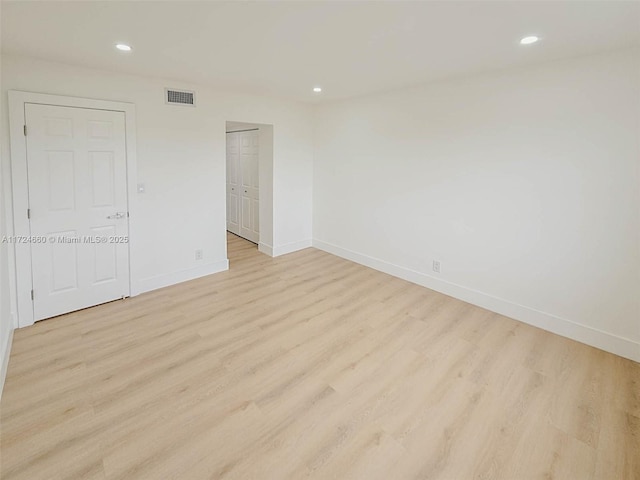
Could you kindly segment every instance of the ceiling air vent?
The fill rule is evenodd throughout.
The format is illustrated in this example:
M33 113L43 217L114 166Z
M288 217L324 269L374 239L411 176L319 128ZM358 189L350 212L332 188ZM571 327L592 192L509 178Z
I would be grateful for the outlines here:
M165 90L165 103L173 105L195 106L195 92L191 91L179 90L167 88Z

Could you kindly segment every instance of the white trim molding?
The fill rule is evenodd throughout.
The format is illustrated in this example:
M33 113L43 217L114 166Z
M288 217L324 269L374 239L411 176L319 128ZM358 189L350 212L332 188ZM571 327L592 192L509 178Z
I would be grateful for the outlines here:
M221 272L229 269L229 261L226 259L220 261L175 272L168 274L163 274L139 280L136 285L136 292L143 293L165 287Z
M272 247L272 256L275 257L283 255L290 253L307 248L311 247L313 243L311 239L306 239L308 240L303 240L289 243L282 245Z
M500 298L463 286L442 280L420 272L343 248L339 246L319 240L313 239L314 247L329 253L439 292L542 329L603 350L635 361L640 363L640 343L588 326Z
M260 252L272 257L274 256L273 253L273 246L267 244L262 242L259 242L258 247L258 249Z
M14 331L12 328L7 337L6 344L1 346L0 355L0 401L1 399L4 385L8 368L9 361L10 357L10 353L13 339Z
M127 167L127 180L129 223L129 239L130 295L141 293L133 288L136 270L135 256L131 254L135 249L137 234L136 214L137 182L136 132L135 104L118 102L27 92L19 91L9 91L8 96L11 156L13 219L12 231L7 233L11 235L30 236L30 228L26 214L28 206L28 188L26 143L23 129L25 124L25 104L29 103L123 112L125 116L125 124ZM15 290L18 327L24 327L34 324L33 305L30 294L32 286L30 244L14 244L9 254L13 256L15 267Z
M271 257L275 257L283 255L307 248L311 247L313 243L311 239L293 242L278 246L272 246L262 242L258 243L258 250L263 253Z

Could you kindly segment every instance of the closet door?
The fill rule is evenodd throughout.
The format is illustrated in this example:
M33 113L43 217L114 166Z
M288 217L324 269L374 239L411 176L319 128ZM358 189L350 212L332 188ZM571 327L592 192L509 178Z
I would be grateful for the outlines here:
M259 243L259 185L258 181L259 137L259 132L257 131L249 131L240 133L239 147L240 183L240 236L255 243Z
M240 150L239 145L240 137L240 133L227 133L226 138L227 184L226 182L227 198L227 230L237 235L240 235L240 211L239 207L240 203L239 188L239 171L238 167Z

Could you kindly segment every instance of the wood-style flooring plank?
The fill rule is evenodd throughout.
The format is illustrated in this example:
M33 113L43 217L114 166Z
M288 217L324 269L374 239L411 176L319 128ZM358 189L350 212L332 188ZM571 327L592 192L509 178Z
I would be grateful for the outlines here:
M229 233L228 238L229 271L51 319L16 331L0 411L0 480L159 479L303 480L505 479L640 480L640 365L311 248L273 259L260 253L255 245Z

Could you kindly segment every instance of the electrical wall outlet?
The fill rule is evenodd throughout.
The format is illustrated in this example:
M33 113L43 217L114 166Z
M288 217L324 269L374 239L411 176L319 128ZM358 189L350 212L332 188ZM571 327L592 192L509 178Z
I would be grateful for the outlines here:
M440 261L436 260L433 260L433 263L432 268L434 272L439 273L441 272L441 266Z
M202 260L203 258L203 253L202 249L197 249L195 252L195 259L198 260Z

